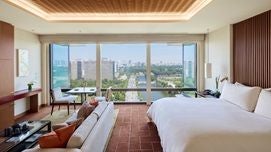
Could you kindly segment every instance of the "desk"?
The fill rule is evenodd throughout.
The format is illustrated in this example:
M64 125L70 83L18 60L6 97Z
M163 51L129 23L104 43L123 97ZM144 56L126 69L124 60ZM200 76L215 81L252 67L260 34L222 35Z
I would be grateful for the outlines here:
M86 99L86 95L89 94L96 94L97 89L95 88L97 87L75 87L77 88L73 88L72 90L66 92L66 93L76 95L76 94L80 94L81 96L81 102L83 103ZM84 99L83 97L84 94Z
M39 108L38 101L38 94L43 90L40 88L35 88L30 91L26 89L27 90L24 90L16 91L6 96L0 97L0 105L6 104L7 103L12 102L16 100L28 97L30 97L30 112L38 112Z
M14 101L20 99L28 97L30 97L30 112L37 112L39 111L38 98L38 94L43 90L39 88L35 88L30 91L26 90L22 90L11 93L8 95L0 97L0 130L12 125L13 123L14 125Z

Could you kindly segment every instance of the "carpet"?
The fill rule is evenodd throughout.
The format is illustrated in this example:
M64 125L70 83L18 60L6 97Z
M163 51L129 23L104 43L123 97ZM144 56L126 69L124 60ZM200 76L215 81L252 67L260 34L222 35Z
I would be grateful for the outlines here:
M70 112L70 113L68 116L67 110L56 110L58 111L53 111L55 112L51 115L52 114L49 114L43 118L41 119L44 120L50 120L52 125L65 122L74 112ZM118 112L119 114L119 109L115 109L114 112L114 120L118 119L117 118Z

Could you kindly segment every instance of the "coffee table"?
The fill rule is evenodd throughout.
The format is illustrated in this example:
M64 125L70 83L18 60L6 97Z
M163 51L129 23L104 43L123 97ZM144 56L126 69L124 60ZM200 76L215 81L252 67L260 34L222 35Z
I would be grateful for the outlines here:
M38 141L38 137L39 137L43 134L47 133L51 131L51 121L47 120L40 120L36 121L25 121L18 124L24 125L22 124L27 124L28 127L29 125L29 130L19 135L8 137L4 137L4 131L1 131L0 134L0 152L15 152L22 151L25 149L31 148L35 146L36 145ZM47 126L47 130L46 128Z

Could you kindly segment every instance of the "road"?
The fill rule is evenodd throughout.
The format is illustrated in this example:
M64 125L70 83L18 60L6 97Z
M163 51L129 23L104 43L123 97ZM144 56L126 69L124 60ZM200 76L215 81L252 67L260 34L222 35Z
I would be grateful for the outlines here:
M127 91L125 94L125 102L139 102L140 100L138 98L138 92L136 91ZM137 88L136 83L136 77L133 75L131 75L128 81L128 85L127 88Z

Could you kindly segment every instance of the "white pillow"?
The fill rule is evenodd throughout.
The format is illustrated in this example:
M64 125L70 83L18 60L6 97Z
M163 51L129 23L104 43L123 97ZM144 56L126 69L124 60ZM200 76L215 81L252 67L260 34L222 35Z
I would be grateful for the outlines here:
M245 110L249 111L250 112L254 111L256 106L257 102L261 89L262 88L256 87L250 87L242 85L234 84L227 82L224 86L220 98L223 99L224 99L240 107Z
M271 90L269 91L268 91L265 89L263 89L260 94L259 97L257 105L255 111L255 113L262 115L266 117L271 118Z

